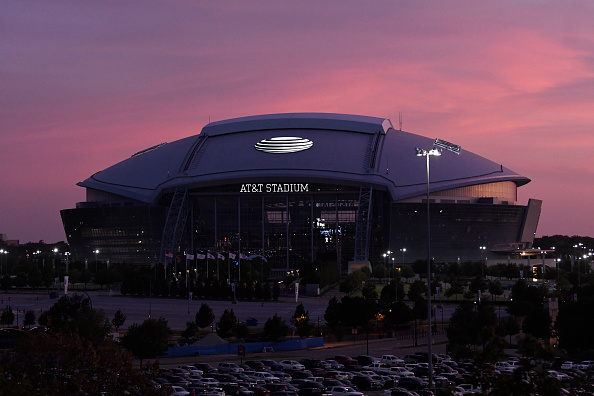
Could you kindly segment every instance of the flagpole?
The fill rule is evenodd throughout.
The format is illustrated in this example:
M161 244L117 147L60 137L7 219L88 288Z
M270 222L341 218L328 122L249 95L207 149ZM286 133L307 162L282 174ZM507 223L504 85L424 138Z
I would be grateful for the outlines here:
M207 250L206 257L206 276L208 280L209 267L208 262L208 256L209 252Z
M188 264L187 266L188 259L188 255L186 254L185 266L185 270L186 286L186 292L188 289Z

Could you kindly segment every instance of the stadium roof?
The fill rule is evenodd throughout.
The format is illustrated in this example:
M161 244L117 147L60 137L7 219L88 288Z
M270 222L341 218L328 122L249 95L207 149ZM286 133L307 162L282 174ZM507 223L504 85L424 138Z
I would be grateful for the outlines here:
M343 184L357 186L364 183L388 190L394 200L406 199L424 194L426 190L426 170L425 161L415 156L414 147L429 149L433 147L434 139L394 129L389 119L351 115L316 113L296 113L246 117L210 123L199 134L169 143L164 143L139 152L127 159L93 175L77 185L122 196L148 203L156 202L162 194L180 186L199 187L222 185L234 183L255 183L273 179L279 183L298 182ZM531 181L494 162L467 151L459 155L444 150L441 156L431 159L431 192L466 186L503 181L513 181L519 186Z

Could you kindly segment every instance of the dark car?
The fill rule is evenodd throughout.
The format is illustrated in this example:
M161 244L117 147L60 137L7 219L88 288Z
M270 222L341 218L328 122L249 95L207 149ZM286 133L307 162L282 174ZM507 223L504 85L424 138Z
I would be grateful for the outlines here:
M260 361L249 360L245 362L245 364L246 365L254 370L260 371L269 369L269 367L265 365Z
M281 365L277 362L274 360L264 359L260 361L271 370L274 371L283 371L283 366Z
M323 365L321 360L317 359L309 358L304 358L306 359L302 359L298 362L304 365L306 369L317 368L324 368L324 365Z
M344 355L336 355L334 358L335 361L346 366L352 366L359 365L359 362L355 359L351 358L350 356Z
M379 361L379 359L372 356L366 355L360 355L356 357L356 361L357 360L359 365L363 366L367 366L374 362Z
M317 382L311 381L306 381L298 385L298 396L318 396L326 394L325 387L321 384Z
M398 387L400 387L404 388L408 390L418 390L424 388L426 385L425 381L421 380L420 378L414 377L401 377L398 381Z
M199 370L203 371L203 373L215 372L219 371L217 369L210 364L208 363L196 363L192 365L197 368Z
M380 390L383 388L383 384L375 380L368 376L360 375L355 375L351 380L352 384L356 386L358 390Z

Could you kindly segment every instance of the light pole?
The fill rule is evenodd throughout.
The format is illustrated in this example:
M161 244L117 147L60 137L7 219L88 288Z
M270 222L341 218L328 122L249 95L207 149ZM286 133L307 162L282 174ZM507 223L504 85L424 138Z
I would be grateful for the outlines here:
M481 258L480 262L481 268L481 278L484 279L484 275L483 260L483 256L485 249L486 251L486 246L480 246L479 248L481 251Z
M96 269L95 274L97 273L98 267L98 258L99 250L97 249L93 251L95 255Z
M427 186L426 193L427 230L427 301L428 329L427 334L428 356L428 387L433 388L432 357L431 317L432 313L431 298L431 269L430 218L430 162L429 160L430 156L441 156L441 151L437 147L446 149L456 154L460 153L460 146L438 139L434 139L433 148L427 150L423 149L415 148L416 155L420 157L426 157L426 182Z
M404 267L404 257L406 250L406 248L404 247L400 249L400 251L402 254L402 264Z
M2 258L3 256L6 257L5 255L9 252L8 251L3 249L0 249L0 275L2 275ZM7 267L7 262L6 265Z

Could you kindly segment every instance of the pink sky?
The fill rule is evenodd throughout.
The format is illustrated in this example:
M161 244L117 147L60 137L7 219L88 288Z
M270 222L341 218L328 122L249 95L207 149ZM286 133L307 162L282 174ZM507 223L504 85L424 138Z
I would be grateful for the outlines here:
M289 112L331 112L387 117L397 126L399 111L403 113L403 129L421 135L448 140L533 180L518 191L520 205L532 198L544 200L537 236L557 234L594 236L594 22L594 1L450 1L446 2L348 1L166 1L87 2L57 1L4 1L0 6L0 232L23 242L43 240L49 243L65 240L59 212L85 199L85 191L75 184L146 147L196 134L207 122L249 115Z

